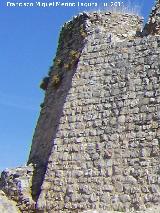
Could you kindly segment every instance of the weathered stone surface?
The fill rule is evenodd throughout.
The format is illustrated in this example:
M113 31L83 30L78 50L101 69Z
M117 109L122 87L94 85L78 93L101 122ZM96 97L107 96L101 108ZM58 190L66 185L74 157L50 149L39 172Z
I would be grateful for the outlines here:
M137 213L160 213L160 207L155 207L153 208L149 208L142 211L136 211L132 210L134 211L129 211L129 213L134 213L132 212ZM91 210L87 210L89 211L84 211L80 213L121 213L125 211L107 211L103 210L105 211Z
M67 212L107 212L111 211L124 212L134 212L139 211L150 212L147 208L160 203L160 120L160 86L160 37L152 35L140 38L138 31L141 30L142 19L134 15L100 12L82 13L63 26L54 64L47 78L47 85L45 84L46 95L34 136L30 155L28 163L33 163L34 167L31 165L13 170L3 171L1 179L1 189L6 193L8 197L16 201L19 208L22 212ZM158 206L155 211L159 212Z
M32 198L31 192L32 182L33 173L34 169L32 165L28 165L28 166L19 167L14 169L6 169L6 170L2 172L0 182L0 189L4 191L7 197L8 197L16 202L19 207L19 209L24 211L28 211L32 212L31 209L32 211L35 207L35 203Z
M108 22L108 17L112 21L119 16L111 14L110 15L93 13L87 15L86 19L91 22L89 27L86 29L87 35L76 69L73 69L72 85L66 94L66 100L63 104L62 115L57 131L56 136L52 135L55 146L53 146L49 160L41 192L37 202L37 208L42 211L50 208L51 203L61 196L66 199L61 199L53 209L57 212L64 208L66 212L72 212L76 205L76 209L84 210L91 209L96 209L98 204L102 211L104 210L131 211L132 209L139 210L159 202L159 198L158 193L160 193L158 184L159 168L159 144L160 136L158 132L159 126L158 107L159 93L158 93L160 57L160 50L158 47L159 37L150 36L142 38L135 38L131 42L129 36L130 26L127 32L118 34L117 27L118 19L114 26L110 26ZM60 89L65 86L67 78L67 74L65 79L56 91L49 86L46 95L47 100L51 100L53 96L65 94ZM133 21L132 32L137 30L140 25L141 21L135 17L127 15L119 15L120 20L125 22L127 16L128 23ZM55 179L61 180L61 190L54 187ZM52 106L52 111L46 112L46 116L51 117L56 113L55 108ZM43 158L42 152L40 151L43 146L38 143L38 148L40 153L39 158ZM34 156L34 148L32 148L30 159ZM63 171L62 175L57 175L57 171ZM63 51L62 49L59 57L63 57ZM36 146L36 138L32 146ZM110 34L106 27L109 26ZM78 200L74 199L75 193ZM97 25L102 26L97 29Z
M16 205L17 205L17 203L7 198L7 197L4 192L0 190L0 212L7 213L20 213L20 212Z

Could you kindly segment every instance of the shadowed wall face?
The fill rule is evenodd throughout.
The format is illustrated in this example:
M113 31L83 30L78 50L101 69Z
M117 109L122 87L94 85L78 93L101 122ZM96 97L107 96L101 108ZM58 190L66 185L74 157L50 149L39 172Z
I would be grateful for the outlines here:
M29 158L28 163L34 163L35 167L33 178L32 193L35 200L37 199L47 166L49 156L53 146L54 146L54 140L59 122L59 120L62 115L63 111L63 107L66 97L71 86L71 80L74 73L80 56L84 41L85 31L83 24L86 18L86 15L80 17L69 23L63 27L60 35L56 58L54 60L54 65L48 74L49 76L47 77L48 85L45 84L46 93L44 101L40 115L35 132L33 139L32 146Z

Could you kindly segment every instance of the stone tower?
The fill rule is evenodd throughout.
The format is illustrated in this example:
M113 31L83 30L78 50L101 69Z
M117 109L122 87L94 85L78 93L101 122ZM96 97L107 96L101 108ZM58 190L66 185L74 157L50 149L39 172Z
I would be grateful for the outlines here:
M88 98L91 101L90 106L94 101L94 93L89 89L96 86L96 82L92 85L88 84L84 85L81 79L81 73L79 69L83 68L87 69L86 76L90 75L90 66L93 70L94 65L94 57L102 61L99 62L99 66L104 63L103 56L100 57L100 53L99 49L95 50L91 53L91 48L88 56L95 53L95 55L91 60L84 57L86 54L86 48L91 40L93 48L99 48L99 45L104 45L104 51L108 51L112 45L118 42L122 42L126 40L126 38L133 40L138 30L140 30L142 22L138 17L129 15L113 14L100 12L102 13L93 13L87 14L85 13L78 16L64 26L61 33L56 57L54 61L54 65L49 75L47 83L45 78L42 86L45 86L46 94L40 117L36 129L29 159L29 163L36 164L35 177L33 188L33 195L37 196L39 193L38 191L43 179L43 176L46 170L46 165L48 165L48 159L57 142L57 128L65 129L61 121L63 116L66 120L62 121L66 124L66 122L73 123L78 126L78 121L72 121L72 115L74 120L78 116L82 116L80 111L77 115L76 112L76 101L80 101L84 102L85 99L82 94L88 92ZM82 91L79 91L80 99L75 89L75 94L72 94L73 98L70 98L70 93L72 93L73 87L78 88L80 82ZM71 130L67 133L75 132L75 137L77 137L75 127L71 127ZM68 104L70 113L64 111ZM75 78L78 78L78 84L73 83ZM103 40L104 44L100 44ZM96 70L94 78L96 78ZM83 121L84 124L88 122ZM98 90L101 89L97 87ZM88 131L87 129L83 131Z
M59 45L53 67L48 77L44 81L42 86L46 91L45 99L35 133L28 163L36 164L35 173L33 177L33 195L37 200L37 210L44 212L78 212L89 209L122 211L143 208L159 202L159 156L160 124L159 105L160 101L159 84L160 51L159 44L159 38L153 37L137 38L142 28L142 20L137 16L125 14L114 14L102 12L85 13L78 16L71 21L64 25L60 37Z
M82 13L64 25L61 32L56 57L48 76L44 78L41 86L45 91L45 98L35 132L27 167L15 172L3 172L3 179L2 188L9 197L18 202L22 213L28 204L27 212L46 212L50 213L73 212L77 213L86 210L96 210L100 212L107 210L124 211L130 212L159 204L160 200L160 94L160 39L157 20L156 27L149 27L150 20L142 32L142 19L134 15L105 12L92 12L90 13ZM24 191L21 186L19 193L9 193L9 184L17 188L17 174L21 185L26 177L28 184ZM158 12L152 11L158 21ZM29 195L31 192L35 203ZM158 11L159 6L157 2L156 11ZM33 186L30 191L31 181Z

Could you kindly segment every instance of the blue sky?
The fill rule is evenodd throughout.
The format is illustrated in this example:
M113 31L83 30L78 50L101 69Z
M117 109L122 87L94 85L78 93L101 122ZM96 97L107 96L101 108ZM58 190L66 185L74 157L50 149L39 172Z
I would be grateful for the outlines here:
M79 7L67 8L58 7L44 8L35 7L31 8L19 7L6 7L7 0L1 0L0 5L0 72L1 76L0 81L0 170L25 164L27 160L29 153L35 126L39 115L40 109L39 105L43 102L44 94L39 88L40 81L48 72L49 66L51 66L56 51L59 32L64 22L69 20L80 11L94 9L92 8ZM147 1L141 0L137 0L130 3L133 5L139 5L141 9L141 15L143 15L146 20L154 4L154 0ZM35 0L17 1L12 0L9 2L35 2ZM100 2L91 0L87 1L82 0L81 2ZM128 5L128 1L124 0L123 3L126 7ZM44 1L39 2L54 2L53 1ZM104 1L101 1L110 3L111 1ZM69 2L77 2L76 0Z

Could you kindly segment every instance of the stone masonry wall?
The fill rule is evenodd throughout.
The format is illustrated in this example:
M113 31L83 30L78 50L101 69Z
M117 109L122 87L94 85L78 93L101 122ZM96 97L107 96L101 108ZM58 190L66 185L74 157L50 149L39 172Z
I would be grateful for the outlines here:
M142 20L139 17L126 14L114 14L102 12L101 13L95 12L93 13L85 13L81 14L73 19L74 20L67 23L63 26L60 36L59 44L56 57L54 61L54 64L47 78L48 82L44 81L42 85L46 92L44 103L41 112L34 136L30 155L29 159L29 163L33 163L35 167L33 179L32 192L34 199L38 199L37 198L40 192L40 187L43 181L44 175L47 167L48 161L51 151L54 146L54 140L56 137L57 128L59 124L60 119L63 114L63 107L67 97L69 91L72 86L72 78L75 72L77 72L77 64L80 58L82 50L88 43L90 38L92 39L91 35L96 33L97 39L92 41L98 43L103 33L106 36L104 41L107 45L114 42L121 41L127 38L133 40L136 34L140 29L142 24Z
M76 68L77 63L80 56L83 45L85 34L86 36L83 24L86 18L86 15L84 15L67 24L63 26L60 36L58 48L56 57L54 60L54 65L51 69L47 78L49 82L45 86L46 93L45 98L40 115L35 132L33 139L31 151L28 163L34 163L35 167L33 178L32 193L34 199L36 199L39 194L40 187L42 183L48 160L51 150L54 145L54 139L62 112L64 102L69 89L71 86L71 80ZM61 87L58 87L60 83Z
M159 87L160 61L160 38L152 36L141 38L137 38L133 41L127 42L127 38L123 43L123 39L118 41L104 31L96 28L85 39L85 45L79 58L75 74L70 70L74 74L72 78L71 86L67 91L57 131L55 135L51 134L53 142L45 176L37 204L37 209L41 212L77 212L88 209L119 210L124 211L149 207L154 204L158 204L160 200L160 193L159 186L160 182L159 173L159 146L160 136L159 121L160 117L159 113L160 93ZM54 120L54 105L50 104L54 99L58 105L59 96L54 95L61 92L65 85L66 80L62 81L58 88L52 89L50 83L47 89L48 106L50 115L50 128ZM44 150L51 141L44 140ZM38 154L41 144L34 145ZM46 108L44 115L45 120L48 112ZM43 153L39 153L39 158L43 157ZM34 151L32 147L31 154L32 156Z
M152 205L157 205L160 201L160 170L159 166L160 130L160 66L160 37L151 36L142 38L137 38L132 42L106 43L106 33L96 31L88 37L88 41L83 50L79 60L76 72L72 79L72 87L69 91L63 109L63 115L60 120L60 122L50 157L48 161L47 169L36 208L44 212L78 212L89 209L105 210L130 211L138 209L144 209Z
M0 180L0 211L17 213L19 212L56 213L114 212L160 212L160 192L160 62L160 27L159 14L160 2L158 0L148 22L142 32L142 19L134 15L102 12L83 13L74 18L62 27L56 57L47 77L43 79L41 86L46 92L44 101L33 139L32 146L27 166L20 167L3 171Z

